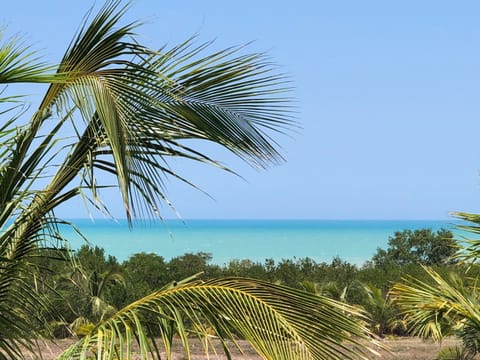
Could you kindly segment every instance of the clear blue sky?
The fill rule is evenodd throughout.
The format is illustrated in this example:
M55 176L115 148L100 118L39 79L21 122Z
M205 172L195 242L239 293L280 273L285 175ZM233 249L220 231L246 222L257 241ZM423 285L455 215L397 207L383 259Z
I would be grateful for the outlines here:
M220 48L255 41L247 50L266 51L293 78L302 131L292 139L282 138L283 153L287 160L284 165L260 172L249 168L239 160L214 148L214 155L239 172L247 181L209 168L173 163L180 171L213 196L215 200L175 182L170 183L169 195L183 218L307 218L330 219L446 219L451 211L480 212L480 23L478 19L480 3L476 1L294 1L158 1L136 0L128 15L130 19L142 19L149 22L139 30L142 41L153 47L176 43L198 33L200 42L216 39L215 46ZM92 1L8 1L3 4L0 20L11 32L19 32L52 62L59 59ZM63 211L70 217L83 217L86 213L73 206ZM165 217L173 214L165 208Z

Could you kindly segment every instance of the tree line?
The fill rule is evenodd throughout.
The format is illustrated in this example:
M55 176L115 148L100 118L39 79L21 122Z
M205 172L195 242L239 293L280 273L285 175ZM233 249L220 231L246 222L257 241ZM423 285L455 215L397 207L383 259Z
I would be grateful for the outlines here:
M109 255L100 247L84 245L74 254L73 261L64 261L61 257L41 256L37 276L42 278L44 294L48 294L58 313L50 315L56 336L81 335L88 332L97 323L132 302L164 287L194 276L201 279L237 277L257 279L320 295L364 309L370 314L370 327L373 332L383 337L388 334L407 335L408 329L398 309L391 300L389 293L391 286L408 276L425 281L430 281L422 266L431 266L441 273L455 272L462 274L452 257L456 251L454 236L450 230L442 229L435 232L429 229L399 231L389 238L387 249L379 248L370 260L359 266L336 257L330 262L316 262L311 257L275 260L267 257L262 263L244 259L234 259L224 265L211 264L212 255L204 252L188 253L167 260L159 254L142 252L131 255L127 260L120 262L113 256ZM51 262L48 266L41 266L44 261ZM41 268L50 268L48 272L42 272ZM56 264L52 272L52 262Z

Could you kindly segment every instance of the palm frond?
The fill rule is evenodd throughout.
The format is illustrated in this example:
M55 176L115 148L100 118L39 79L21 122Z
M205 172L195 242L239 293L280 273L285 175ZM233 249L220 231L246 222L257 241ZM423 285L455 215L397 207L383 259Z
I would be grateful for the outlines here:
M23 45L20 41L18 37L13 37L9 39L5 39L5 31L0 30L0 84L27 82L32 83L38 82L45 83L50 83L59 80L59 76L48 72L53 72L54 66L48 66L44 63L40 61L40 59L32 49L28 46Z
M391 292L395 302L401 308L407 319L411 327L411 331L415 334L425 338L432 338L438 341L453 330L458 331L467 325L473 328L480 329L480 313L479 300L476 288L472 288L465 286L460 286L458 282L453 283L442 277L432 269L425 267L425 270L433 281L429 283L412 278L406 279L404 283L395 284Z
M62 354L61 359L83 359L94 351L97 357L105 359L126 358L132 355L132 341L137 341L142 358L152 355L160 356L161 351L171 351L174 334L182 342L186 357L190 359L189 340L197 336L205 346L204 351L208 352L208 343L215 338L222 342L228 355L230 346L236 347L238 337L246 339L264 359L338 359L369 358L375 351L367 347L371 334L360 319L364 315L357 309L326 298L255 280L236 278L227 278L219 280L196 281L161 290L131 304L100 324L88 335ZM160 339L162 347L153 342Z
M40 332L47 334L50 330L47 319L47 314L61 318L45 295L38 286L43 281L35 277L37 269L36 261L39 257L43 259L54 258L50 250L54 250L56 260L61 254L64 259L68 259L68 251L65 247L65 241L61 236L57 226L66 222L53 218L46 218L43 222L37 224L37 231L29 235L31 241L19 243L14 241L15 227L10 227L2 232L0 242L0 334L9 335L0 337L0 353L7 354L11 358L22 359L26 351L32 352L33 357L37 352L35 340ZM65 252L58 249L65 249Z
M455 259L465 263L477 263L480 258L480 239L476 239L465 236L460 237L462 238L457 239L458 250L455 255ZM457 229L472 234L480 234L480 215L476 214L460 212L456 212L452 214L457 218L462 220L462 223L456 225Z
M60 194L83 170L91 176L93 164L97 171L105 169L97 160L96 154L103 154L113 166L106 167L116 175L128 218L143 214L157 216L161 203L168 202L163 183L166 176L187 180L166 165L168 156L178 156L226 168L206 155L191 150L181 140L198 139L216 142L255 166L266 167L269 163L283 161L271 133L282 133L293 126L293 118L288 98L282 95L288 88L285 77L276 73L275 68L262 54L237 55L241 47L227 49L203 56L209 44L194 46L192 39L170 50L151 51L135 42L133 31L139 23L118 25L127 8L118 1L108 1L89 25L86 21L59 64L57 73L63 80L52 83L29 127L29 133L19 136L18 153L13 165L21 163L43 123L56 109L63 119L69 116L78 132L78 144L74 146L47 189L48 196L33 203L33 207L40 208ZM84 126L82 131L77 115L81 116Z

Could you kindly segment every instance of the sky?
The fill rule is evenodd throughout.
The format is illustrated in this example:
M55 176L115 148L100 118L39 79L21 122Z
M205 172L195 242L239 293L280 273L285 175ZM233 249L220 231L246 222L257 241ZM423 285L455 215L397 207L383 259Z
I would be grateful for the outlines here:
M280 138L285 163L264 171L254 169L219 148L211 147L211 154L239 173L242 178L209 167L173 162L172 166L208 193L211 197L173 181L168 183L168 194L182 218L236 219L449 219L452 211L480 212L480 25L478 18L480 3L475 1L309 1L305 0L289 1L161 1L135 0L126 19L146 21L138 30L140 41L154 48L175 44L197 34L199 42L215 40L212 50L252 42L244 52L265 51L292 80L300 130L291 136ZM3 3L0 21L12 33L19 33L51 62L58 61L78 28L84 14L93 3L98 8L102 1L19 1ZM62 217L86 217L82 206L73 205L62 209ZM113 214L121 218L120 206L113 206ZM162 208L165 217L176 216L167 208Z

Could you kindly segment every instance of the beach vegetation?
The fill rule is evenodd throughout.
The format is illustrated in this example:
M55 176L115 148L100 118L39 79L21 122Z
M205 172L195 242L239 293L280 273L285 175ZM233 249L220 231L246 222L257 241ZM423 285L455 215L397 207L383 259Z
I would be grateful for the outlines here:
M457 252L453 258L457 263L456 269L442 274L432 267L424 266L423 270L429 277L428 281L412 276L405 276L403 281L396 283L392 288L391 293L395 301L400 308L410 328L410 332L423 338L441 341L445 336L454 335L462 340L463 346L458 358L471 358L480 352L480 311L480 292L478 291L479 271L478 255L480 251L480 240L467 237L457 240ZM480 215L465 213L455 213L464 223L458 227L472 234L480 234Z
M432 281L421 264L396 265L386 269L383 264L376 268L371 260L362 266L357 266L337 258L332 259L331 263L317 262L310 258L305 258L276 261L268 258L263 262L255 262L247 259L233 260L223 266L211 264L211 257L203 253L190 253L167 260L156 254L138 253L118 265L116 260L109 262L124 275L126 280L126 288L118 287L108 295L116 294L115 300L109 297L109 301L119 308L156 290L164 284L179 281L178 273L174 271L180 259L191 259L190 272L200 274L198 278L206 280L211 278L236 277L256 279L275 284L284 284L286 264L291 273L287 279L292 280L291 287L363 309L368 313L367 326L379 336L409 335L404 316L390 293L391 286L406 277L416 278L432 286ZM466 276L460 266L447 263L431 268L443 276L454 273L459 279ZM106 263L105 254L103 260L98 259L99 263ZM298 279L297 284L291 279ZM83 249L82 254L89 253Z
M372 329L378 336L383 337L387 334L397 334L402 335L406 333L407 331L406 323L399 313L398 307L394 304L392 296L381 289L369 284L363 286L366 294L364 304L365 309L369 314L369 324Z
M52 332L58 321L56 306L67 293L71 315L80 315L86 320L74 329L81 338L61 355L60 359L84 359L92 356L103 359L131 358L133 342L137 344L140 358L161 357L164 350L170 356L174 340L181 342L186 358L190 358L190 339L199 338L207 354L214 339L219 341L228 357L231 347L238 347L237 337L247 340L264 359L342 359L371 357L374 336L366 325L366 314L357 307L283 285L256 279L229 277L207 279L191 274L197 266L206 273L207 254L187 255L170 261L165 270L181 278L157 287L162 277L151 279L156 290L121 307L114 306L127 291L130 274L118 271L116 261L97 248L81 248L76 259L69 256L69 242L61 230L67 226L77 231L75 224L56 217L59 207L76 199L84 200L88 210L110 216L109 204L103 194L112 190L118 193L130 227L141 219L160 219L164 206L174 208L168 199L165 184L171 179L195 186L169 165L172 157L209 165L232 172L222 164L194 147L197 141L213 142L255 167L262 168L283 161L275 137L295 127L287 91L290 85L263 54L244 54L243 46L211 51L208 43L198 45L193 38L172 47L147 48L138 42L139 23L124 21L129 5L113 0L106 2L97 14L86 18L58 64L48 65L39 60L38 55L15 38L2 37L0 43L0 85L43 84L44 95L32 106L10 86L0 91L0 114L4 120L0 128L0 358L21 359L27 350L35 354L35 338ZM282 266L282 282L292 284L301 278L285 273L294 265L286 262ZM69 273L49 265L62 257L75 271ZM163 270L161 258L149 258L157 265ZM135 294L148 290L144 282Z
M106 294L115 286L125 287L125 280L121 273L114 270L108 270L102 273L95 271L87 271L80 266L76 266L67 276L61 278L58 282L58 289L63 289L65 293L68 293L71 301L71 307L76 315L74 319L69 319L68 321L71 332L78 335L82 332L78 330L87 327L91 327L108 317L112 316L117 310L115 306L107 298L112 298Z
M184 273L176 271L185 259L189 259L190 265L189 270L194 274L201 273L196 279L203 280L238 277L255 279L274 284L284 284L286 264L292 273L288 279L298 279L299 283L292 283L291 287L337 301L355 307L361 311L369 314L365 322L371 332L383 337L416 335L407 323L406 318L390 290L392 285L401 281L404 277L414 278L429 286L436 286L421 264L394 265L388 266L381 264L376 267L372 261L368 261L362 266L353 265L336 257L329 263L315 261L309 258L305 258L276 261L268 258L263 262L255 262L247 259L233 260L222 266L211 264L212 258L208 253L192 253L168 259L156 254L137 253L121 263L100 248L83 246L76 253L72 262L89 271L109 272L115 270L122 274L125 280L125 286L114 284L104 294L105 301L118 309L122 308L140 298L145 297L167 284L176 284ZM78 316L78 294L76 288L59 286L64 281L59 274L67 274L73 267L63 260L49 260L39 257L40 262L50 262L57 271L43 272L46 266L39 267L37 278L44 278L37 283L43 287L42 292L58 310L57 317L49 313L52 328L56 337L72 336L71 324ZM460 280L466 284L478 275L478 269L470 267L469 272L465 274L466 267L458 263L448 263L432 266L433 270L445 278L457 277L457 289ZM456 335L453 331L446 332L446 328L443 324L445 334ZM161 335L156 329L150 329L156 335ZM45 284L57 290L51 292ZM144 314L144 319L150 319L150 314Z
M372 260L376 266L381 266L417 264L422 264L428 266L442 264L453 261L453 256L457 249L453 233L445 229L441 229L435 232L430 229L423 229L411 230L408 229L395 232L394 236L389 238L387 249L378 249Z

